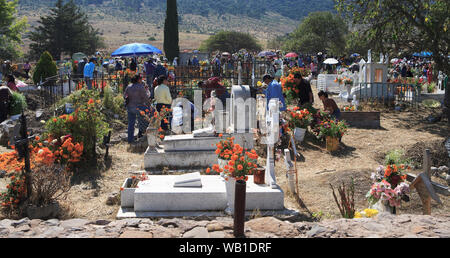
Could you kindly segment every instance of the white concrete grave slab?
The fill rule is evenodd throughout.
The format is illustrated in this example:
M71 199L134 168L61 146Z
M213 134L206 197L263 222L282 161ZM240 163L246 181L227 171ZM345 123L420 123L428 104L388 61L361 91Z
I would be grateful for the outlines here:
M155 175L151 175L148 180L139 184L135 192L134 201L134 212L181 212L188 211L192 212L197 211L224 211L227 206L227 202L225 182L221 176L213 176L207 175L201 176L202 187L174 187L173 183L177 176L165 175L167 176ZM279 210L284 210L284 193L280 188L274 189L265 185L256 185L253 181L253 176L249 176L247 183L246 196L246 211L261 210L259 211L268 210L272 211Z

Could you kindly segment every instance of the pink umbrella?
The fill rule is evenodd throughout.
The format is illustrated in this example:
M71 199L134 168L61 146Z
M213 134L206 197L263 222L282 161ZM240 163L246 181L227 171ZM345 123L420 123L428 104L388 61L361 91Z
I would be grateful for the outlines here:
M291 52L285 55L285 57L292 58L290 57L296 58L294 57L299 57L297 56L299 55L293 52Z

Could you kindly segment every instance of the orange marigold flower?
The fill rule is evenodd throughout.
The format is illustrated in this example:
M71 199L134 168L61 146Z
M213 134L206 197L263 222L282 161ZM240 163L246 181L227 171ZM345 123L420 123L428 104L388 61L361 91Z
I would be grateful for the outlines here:
M239 171L243 170L243 166L242 165L238 165L237 168Z
M91 99L89 99L88 103L89 105L94 103L94 101L91 97Z
M209 168L207 168L206 171L206 173L210 173L211 169Z

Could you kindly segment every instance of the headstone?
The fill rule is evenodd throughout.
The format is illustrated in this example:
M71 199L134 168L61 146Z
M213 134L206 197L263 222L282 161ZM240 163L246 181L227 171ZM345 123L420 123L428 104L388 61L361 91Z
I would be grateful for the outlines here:
M194 172L196 173L193 173L177 176L174 181L174 187L202 187L201 176L199 172Z
M234 133L248 133L251 129L256 127L256 100L251 99L251 93L249 85L237 86L236 85L232 87L230 105L229 109L230 119L230 131Z

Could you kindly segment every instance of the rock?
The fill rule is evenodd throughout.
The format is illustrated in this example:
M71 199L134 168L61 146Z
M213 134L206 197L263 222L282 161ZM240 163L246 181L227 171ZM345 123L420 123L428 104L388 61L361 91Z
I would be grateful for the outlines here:
M298 235L298 231L294 225L295 224L289 224L272 217L262 217L264 218L259 218L246 222L245 227L255 231L273 234L276 235L282 235L288 237L292 237L296 236L297 233Z
M184 232L183 238L209 238L208 230L204 227L197 227L193 229L185 233Z
M62 221L60 224L60 226L66 229L77 228L82 228L88 224L89 222L88 220L82 219L72 219L70 220Z
M440 166L438 169L439 173L445 173L449 174L450 171L448 167L446 166Z
M11 226L15 227L19 227L25 225L29 225L30 223L30 219L28 218L24 218L22 219L17 221L13 221L11 224Z
M426 231L427 230L423 227L419 226L414 226L411 230L412 233L418 235L416 234L420 234Z
M215 232L210 232L209 235L210 238L225 238L226 236L225 232L221 231L213 231Z
M106 201L106 205L112 206L113 205L119 204L120 203L119 192L114 192L112 193L108 196Z
M112 222L109 220L104 220L100 219L98 220L97 220L93 223L96 225L104 225L102 226L110 224Z
M125 232L121 234L119 238L153 238L153 234L148 232L132 231L125 231Z
M387 232L387 231L386 227L381 224L374 222L370 222L362 225L362 227L370 231L379 232Z
M36 227L43 222L41 221L43 220L37 219L32 219L30 222L30 226L32 227Z
M218 231L222 231L226 229L233 229L233 225L221 223L213 222L215 223L208 224L207 227L208 231L211 232Z
M44 224L50 226L58 226L60 225L60 221L57 219L52 219L45 221Z
M17 231L26 232L31 230L31 227L27 224L23 224L25 225L18 226L16 229Z
M4 146L8 146L8 142L11 142L14 138L15 136L19 136L19 134L20 124L10 119L7 119L0 124L0 145Z
M6 171L2 170L0 170L0 178L4 178L6 175Z
M1 220L0 223L0 227L9 228L13 228L12 224L13 222L14 221L7 219L3 219L5 220Z
M52 227L48 227L40 236L42 238L54 238L59 237L61 233L63 233L65 229L63 227L55 226L50 226Z
M181 223L176 219L161 219L161 220L157 222L157 224L162 226L164 227L168 227L172 226L172 228L177 228L179 227L179 223Z
M327 228L321 227L323 226L315 225L305 234L309 237L316 237L320 234L327 231Z
M135 227L137 228L141 222L141 219L126 219L124 220L126 223L126 227Z

